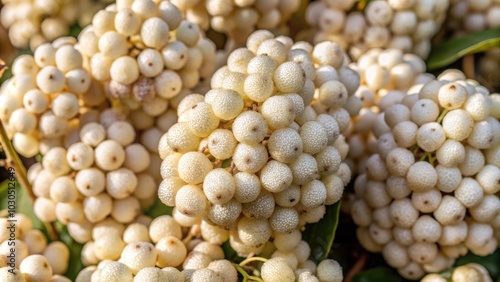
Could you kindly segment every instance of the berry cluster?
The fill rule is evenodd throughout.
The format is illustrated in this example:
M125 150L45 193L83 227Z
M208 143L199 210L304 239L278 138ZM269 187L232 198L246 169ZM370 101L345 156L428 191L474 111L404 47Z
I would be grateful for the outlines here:
M357 11L354 6L357 1L353 0L322 0L310 3L306 12L306 22L319 32L313 33L308 30L308 34L314 34L314 41L319 42L325 40L331 40L339 43L347 50L352 57L356 59L367 50L374 48L394 48L413 53L423 58L427 58L431 45L430 40L436 34L445 18L449 0L428 0L424 1L390 0L369 1L362 11Z
M447 27L457 34L475 32L500 27L500 4L495 1L484 1L462 0L451 0L450 5L449 16L447 20Z
M454 282L479 281L488 282L492 282L492 280L487 269L483 266L479 264L475 263L468 263L468 264L460 266L454 269L450 278L449 276L445 278L445 276L440 274L435 273L433 274L429 274L422 278L421 282L445 282L449 279Z
M450 9L447 22L447 28L455 35L461 35L500 27L500 3L497 1L482 1L460 0L452 0L450 4ZM485 52L485 56L480 61L480 75L489 86L497 86L500 82L500 48L495 48Z
M205 241L198 238L199 232L203 233L203 224L184 232L174 216L163 215L152 220L146 217L125 227L121 224L110 219L97 224L91 235L96 240L85 243L82 253L82 261L87 267L83 269L75 281L205 281L234 282L238 280L237 268L241 271L245 271L240 265L235 268L234 264L224 258L224 252L219 243L214 243ZM333 260L326 260L317 265L308 260L301 264L300 269L290 267L290 258L274 257L270 259L260 257L248 259L265 261L260 270L260 276L266 281L291 281L297 277L299 281L324 281L342 281L342 273L339 264Z
M9 30L9 37L11 44L17 48L24 49L29 47L32 51L40 45L68 35L73 24L77 23L81 26L85 26L89 24L94 13L104 6L110 0L68 0L64 1L48 0L41 1L21 0L2 0L3 6L0 17L2 25Z
M205 30L211 28L226 35L237 43L244 43L250 34L256 29L263 29L279 31L283 33L288 31L285 24L298 9L301 3L299 0L275 0L271 1L265 0L191 0L187 1L183 0L171 0L183 13L187 20L198 24Z
M68 267L70 253L66 245L59 241L56 241L48 243L43 233L37 229L33 229L33 223L30 218L23 214L16 214L14 218L0 218L0 281L48 281L69 282L70 280L62 275L65 273ZM10 232L14 232L15 236L14 240ZM12 273L12 267L16 268ZM15 252L11 253L14 248ZM15 260L15 267L13 265Z
M49 149L44 155L41 165L30 167L29 178L33 185L33 191L38 198L34 201L34 211L37 217L46 222L52 222L56 220L68 225L68 231L76 241L83 243L91 240L91 234L98 223L109 217L119 223L127 224L135 220L142 213L141 209L154 203L157 192L157 181L154 173L150 173L151 167L153 171L159 170L159 166L154 165L151 161L151 154L146 147L139 143L134 143L136 132L129 122L117 120L109 124L107 128L99 123L90 121L81 124L80 129L76 130L67 146L55 146Z
M467 80L461 71L450 70L424 85L417 93L411 93L400 103L395 104L386 109L384 118L387 128L377 141L376 153L372 154L366 161L365 173L357 178L354 185L357 200L352 204L351 211L354 222L358 225L357 236L363 246L372 252L381 252L388 264L397 269L401 275L409 279L421 278L426 272L439 272L451 266L456 258L468 252L483 256L494 252L497 246L493 225L500 211L500 201L496 195L500 189L500 173L499 162L500 142L499 103L490 97L489 92L475 81Z
M413 93L435 77L425 72L425 63L421 58L413 54L405 53L398 49L371 49L360 57L357 62L350 65L359 72L361 79L361 85L354 95L360 99L362 103L360 114L352 119L350 127L346 134L349 146L348 164L356 175L364 173L366 159L376 151L376 141L388 129L384 121L384 111L392 105L403 101L408 93Z
M171 127L160 141L159 150L163 161L161 169L163 180L159 188L159 197L165 205L174 206L179 213L230 230L230 243L239 254L259 253L272 235L294 236L294 230L299 234L296 244L285 248L289 251L300 247L300 234L297 230L307 223L316 222L323 217L326 205L330 205L338 201L347 182L345 175L350 173L347 166L341 164L343 147L338 149L336 141L344 127L344 115L340 114L350 94L339 78L336 68L340 70L344 63L345 55L337 44L326 42L314 47L300 43L294 45L291 39L284 37L276 37L267 31L257 31L249 37L246 48L237 49L230 54L227 65L216 72L211 82L212 89L205 96L195 95L187 96L178 106L179 122ZM325 103L325 113L318 114L311 105L317 84L322 86L318 90L318 104ZM342 77L356 90L359 77L354 76L354 81L347 75ZM289 243L296 240L284 240Z
M186 95L182 89L197 91L201 93L205 92L202 81L208 81L214 71L215 53L215 45L211 40L202 37L198 25L182 19L181 11L169 1L133 0L135 1L120 1L96 13L91 24L80 33L78 42L79 48L88 64L89 71L93 78L105 84L107 94L113 99L119 99L125 104L124 108L134 110L140 109L147 115L151 117L157 117L165 113L169 107L169 100L181 94Z
M2 85L0 99L0 117L12 139L13 145L17 152L26 157L32 157L40 152L44 153L51 147L57 144L61 145L65 142L64 138L77 121L81 111L85 108L102 105L105 101L105 94L100 85L93 82L89 74L84 68L83 59L78 50L74 47L72 38L60 38L53 43L46 43L41 45L35 50L34 55L23 55L17 58L13 64L12 69L13 76Z

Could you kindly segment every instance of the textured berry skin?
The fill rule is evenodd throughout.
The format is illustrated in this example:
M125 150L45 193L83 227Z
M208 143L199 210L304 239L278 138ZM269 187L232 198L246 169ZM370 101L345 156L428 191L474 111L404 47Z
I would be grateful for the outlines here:
M488 105L492 105L492 100L477 82L465 81L465 76L459 70L448 70L435 79L420 85L415 85L405 92L409 95L385 109L385 122L391 133L375 134L376 145L362 163L364 172L355 181L355 195L351 210L354 221L358 226L357 236L363 246L373 252L382 252L385 260L405 278L414 279L421 277L426 273L449 268L455 259L469 251L483 255L492 252L498 242L492 232L494 224L486 222L493 219L492 212L499 210L498 201L488 194L496 190L489 180L496 179L493 167L488 161L488 153L497 141L491 134L497 127ZM358 62L361 66L375 57L367 57ZM360 139L354 138L351 143L360 147ZM387 175L383 175L383 163L387 166ZM483 246L476 245L477 240L483 240ZM482 238L472 237L471 232Z

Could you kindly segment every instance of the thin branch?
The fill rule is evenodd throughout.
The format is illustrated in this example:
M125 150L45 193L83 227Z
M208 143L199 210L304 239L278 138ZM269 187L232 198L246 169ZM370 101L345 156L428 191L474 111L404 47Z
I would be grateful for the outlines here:
M15 174L16 178L24 191L28 196L32 204L36 200L36 196L33 192L32 187L28 180L26 169L23 164L19 156L13 147L10 141L2 121L0 121L0 140L3 149L6 155L7 160L7 164L11 166L15 169ZM52 241L57 240L58 236L55 228L53 224L43 222L45 226L50 238Z
M361 256L355 264L347 274L345 280L345 282L351 282L356 274L357 274L363 270L367 261L368 257L367 253L366 252L361 255Z
M251 262L256 261L266 262L267 260L267 259L260 257L252 257L248 258L243 261L238 265L243 266Z
M468 55L463 58L462 64L464 72L467 78L474 79L476 79L475 68L474 63L475 65L475 61L474 54L470 54L472 55Z

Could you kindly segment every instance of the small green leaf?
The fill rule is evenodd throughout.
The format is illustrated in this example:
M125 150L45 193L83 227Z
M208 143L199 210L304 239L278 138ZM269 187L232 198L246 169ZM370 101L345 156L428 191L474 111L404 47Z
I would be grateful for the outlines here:
M222 244L222 248L224 252L224 258L228 260L235 263L239 263L243 261L245 258L240 257L236 252L231 246L229 240Z
M500 28L497 28L469 34L459 37L453 38L438 45L432 49L428 59L427 60L427 66L428 70L432 70L446 66L467 55L485 51L500 46Z
M147 209L143 212L147 215L153 218L153 219L160 216L165 215L172 215L172 213L173 207L168 206L163 203L159 198L156 198L156 200L154 204L150 207L146 208Z
M55 222L55 227L59 235L59 240L65 244L68 248L70 253L69 263L68 268L65 274L66 277L73 281L75 281L77 275L84 267L82 263L81 256L81 252L83 245L78 243L70 236L68 231L65 225L59 222Z
M232 158L231 158L224 160L221 165L221 168L225 168L230 167L232 160Z
M16 200L15 198L16 206L16 213L21 213L25 215L31 219L33 223L33 228L41 230L46 237L47 235L44 225L35 215L33 210L33 206L31 201L17 181L15 181L16 191ZM7 209L7 197L8 193L7 192L8 186L11 181L7 179L0 184L0 210Z
M393 282L406 281L402 277L398 275L396 271L387 267L376 267L378 268L373 268L359 273L354 276L353 282L385 282L389 281Z
M83 29L80 25L76 24L75 24L70 27L69 36L73 37L78 38L78 36L82 30Z
M327 258L332 246L335 237L335 233L338 225L340 209L340 201L332 205L327 207L324 217L317 223L311 224L306 225L305 230L302 235L304 240L309 243L311 250L311 259L317 262L319 262Z

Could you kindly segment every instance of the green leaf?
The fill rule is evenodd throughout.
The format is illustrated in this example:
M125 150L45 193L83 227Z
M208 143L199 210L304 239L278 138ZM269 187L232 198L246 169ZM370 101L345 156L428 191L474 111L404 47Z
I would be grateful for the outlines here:
M45 229L44 225L35 215L33 210L33 206L31 201L17 181L15 181L16 191L16 213L22 213L31 219L33 223L34 228L42 231L47 238L47 233ZM0 184L0 210L7 209L7 194L8 186L11 181L7 179Z
M83 29L80 25L76 24L75 24L70 27L69 36L73 37L78 38L78 36L82 30Z
M235 263L239 263L243 261L246 258L243 258L237 255L237 252L231 247L229 240L222 244L222 248L224 252L224 258L228 260Z
M70 253L69 263L68 268L65 274L70 280L75 281L77 275L84 267L81 260L81 252L83 245L78 243L70 236L68 231L65 225L59 222L55 222L55 227L59 235L59 240L65 244L68 248Z
M453 38L438 45L432 49L428 59L427 60L427 66L428 70L432 70L446 66L467 55L485 51L500 46L500 28L497 28L469 34L459 37Z
M226 168L231 166L232 158L230 158L225 160L224 160L221 165L221 168Z
M389 281L393 282L406 281L402 277L398 275L396 271L390 268L386 267L377 267L361 272L357 274L353 277L353 282L385 282Z
M306 225L305 230L302 235L304 240L309 243L311 250L311 259L315 261L315 262L319 262L327 258L332 246L335 237L335 233L338 225L340 209L340 201L332 205L327 207L324 217L317 223L311 224Z
M144 213L154 219L155 218L164 215L172 215L172 213L173 207L168 206L161 202L161 200L157 197L154 204L150 207L145 210Z
M80 256L83 245L80 244L73 240L69 234L66 227L62 223L56 222L55 225L60 241L67 245L70 252L69 266L65 276L74 281L80 271L83 267ZM32 220L34 228L42 231L47 239L50 241L44 225L35 215L33 210L33 206L29 198L25 193L19 183L15 182L16 188L16 212L24 214ZM6 198L8 186L10 181L5 179L0 185L0 210L8 208Z

